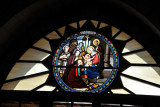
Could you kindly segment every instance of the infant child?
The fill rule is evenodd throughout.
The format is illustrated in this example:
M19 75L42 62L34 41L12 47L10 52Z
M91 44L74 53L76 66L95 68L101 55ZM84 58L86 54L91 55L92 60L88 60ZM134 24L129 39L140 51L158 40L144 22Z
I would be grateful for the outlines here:
M92 65L92 61L94 58L95 57L92 58L91 59L89 54L86 54L84 58L83 56L84 59L85 67L91 67Z

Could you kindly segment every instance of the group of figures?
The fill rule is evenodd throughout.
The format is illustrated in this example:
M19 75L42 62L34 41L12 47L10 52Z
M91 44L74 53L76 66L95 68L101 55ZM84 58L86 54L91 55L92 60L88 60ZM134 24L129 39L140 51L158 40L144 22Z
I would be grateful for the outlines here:
M93 88L97 88L99 86L95 84L99 78L102 78L101 74L103 65L102 60L103 55L102 57L103 52L101 47L100 45L100 41L99 39L95 39L92 41L91 41L93 44L93 46L89 46L85 45L85 47L83 42L79 42L75 39L71 39L70 42L63 47L61 52L59 56L59 60L61 63L61 72L62 70L61 77L62 79L65 84L72 88L88 88L90 87L89 83L94 83Z

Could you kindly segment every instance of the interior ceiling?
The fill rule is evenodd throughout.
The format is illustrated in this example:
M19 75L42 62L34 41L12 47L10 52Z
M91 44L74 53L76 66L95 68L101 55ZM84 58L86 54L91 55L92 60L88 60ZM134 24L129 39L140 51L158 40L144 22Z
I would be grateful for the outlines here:
M159 16L160 17L158 10L160 9L157 5L157 3L150 0L146 1L147 0L140 0L142 1L136 0L100 0L96 2L83 0L79 1L71 0L34 0L30 1L26 0L20 1L17 0L11 1L12 0L0 1L0 15L1 13L0 22L1 27L0 32L0 47L1 51L0 56L2 62L0 66L2 71L9 71L18 58L30 47L39 39L54 30L58 28L68 24L72 22L77 21L84 19L93 19L108 23L124 31L130 35L142 44L151 54L157 61L160 60L159 52L156 47L160 45L159 40L159 31L156 30L160 28ZM133 11L132 9L133 8L137 11ZM142 13L139 16L138 12ZM145 17L141 17L142 14ZM144 19L147 18L148 20Z
M146 17L159 29L160 29L160 21L159 23L160 14L158 14L158 13L160 9L160 7L158 5L158 1L144 0L116 0L118 1L122 1L132 7L138 11ZM0 22L0 26L2 26L9 20L14 16L25 8L38 1L39 0L28 0L30 1L26 0L20 1L16 0L12 1L14 0L2 0L4 1L0 1L0 15L1 13ZM67 2L71 2L71 0L67 0ZM90 4L94 3L93 2L93 1L91 2L90 0ZM84 4L86 3L85 1ZM78 7L78 2L77 5ZM61 5L63 5L62 3Z

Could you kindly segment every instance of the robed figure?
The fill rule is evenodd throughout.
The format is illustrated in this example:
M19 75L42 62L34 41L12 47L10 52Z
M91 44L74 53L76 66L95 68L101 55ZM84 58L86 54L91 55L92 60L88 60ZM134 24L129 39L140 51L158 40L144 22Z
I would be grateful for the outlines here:
M86 88L87 87L86 83L82 80L81 76L82 68L79 67L84 65L83 64L82 60L78 59L76 64L74 64L74 65L70 70L70 72L69 70L67 74L66 72L62 78L66 85L67 84L69 87L74 88Z
M97 78L98 80L100 76L100 69L98 68L93 68L96 67L100 67L101 66L101 62L100 61L101 57L99 53L95 51L93 46L89 46L87 49L87 51L91 56L93 58L91 67L90 67L86 69L87 73L87 77L92 80L90 81L93 82L97 82Z

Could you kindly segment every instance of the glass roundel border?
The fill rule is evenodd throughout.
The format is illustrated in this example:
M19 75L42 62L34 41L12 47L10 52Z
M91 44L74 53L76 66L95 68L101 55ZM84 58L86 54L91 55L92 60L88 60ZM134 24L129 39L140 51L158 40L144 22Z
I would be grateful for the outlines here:
M112 83L115 78L118 71L119 65L119 58L118 53L115 47L112 42L107 39L109 38L107 38L101 34L97 33L94 35L99 38L100 38L106 42L109 46L113 53L114 61L114 65L112 71L110 78L103 83L103 85L93 90L87 91L79 91L72 88L65 84L61 78L59 74L58 69L60 67L56 67L58 63L57 61L58 61L59 54L63 47L64 46L71 40L76 37L83 35L81 34L76 34L78 33L74 34L67 38L67 40L64 40L58 48L54 54L53 59L52 66L53 64L53 73L55 78L57 82L65 91L70 92L80 92L95 93L99 93L103 91Z

